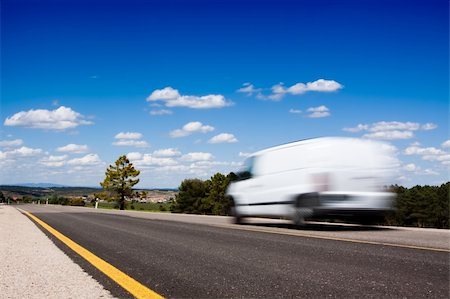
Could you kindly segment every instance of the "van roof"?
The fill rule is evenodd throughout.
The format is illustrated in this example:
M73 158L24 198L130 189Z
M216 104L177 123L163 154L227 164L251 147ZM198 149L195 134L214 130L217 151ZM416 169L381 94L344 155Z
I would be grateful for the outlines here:
M259 155L265 153L274 151L295 146L308 144L326 141L353 141L353 142L357 141L362 142L362 140L357 138L343 137L315 137L317 138L312 138L304 139L287 143L271 147L255 152L250 155L250 157ZM369 141L367 140L367 142L371 142Z

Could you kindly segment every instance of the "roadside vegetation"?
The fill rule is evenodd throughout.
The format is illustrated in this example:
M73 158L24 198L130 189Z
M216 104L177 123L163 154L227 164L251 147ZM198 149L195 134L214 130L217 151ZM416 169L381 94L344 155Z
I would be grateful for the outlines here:
M124 209L127 210L143 211L156 212L169 212L171 204L170 202L159 203L147 202L126 202L125 205ZM119 205L115 202L99 202L98 204L98 208L105 209L119 209ZM93 207L95 206L95 202L90 203L86 204L86 207Z
M217 173L207 180L193 179L187 179L182 182L179 188L179 192L176 196L170 208L170 212L179 213L203 214L212 215L228 215L231 205L230 201L225 194L228 186L236 177L235 173L231 173L226 176L220 173Z
M450 229L450 215L449 206L450 202L449 197L450 182L445 183L440 186L420 186L418 185L411 188L407 188L397 185L391 186L391 190L397 194L396 209L395 213L387 216L384 224L388 225L426 227L445 228Z

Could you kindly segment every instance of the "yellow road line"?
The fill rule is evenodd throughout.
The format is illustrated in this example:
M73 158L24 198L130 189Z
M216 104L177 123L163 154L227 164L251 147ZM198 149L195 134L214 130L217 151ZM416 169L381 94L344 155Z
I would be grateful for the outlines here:
M357 243L375 245L379 245L395 247L414 249L433 251L444 252L450 252L449 249L438 248L409 245L390 243L385 242L369 241L352 239L333 237L312 235L308 234L297 233L285 231L278 231L259 228L248 227L236 225L237 226L221 225L215 225L213 226L224 228L228 228L245 231L259 232L273 234L289 235L290 236L304 237L318 239L330 240Z
M115 267L97 256L85 248L76 243L47 224L46 223L27 211L21 210L21 211L36 222L62 242L106 275L130 293L137 298L163 298L162 296L148 288Z

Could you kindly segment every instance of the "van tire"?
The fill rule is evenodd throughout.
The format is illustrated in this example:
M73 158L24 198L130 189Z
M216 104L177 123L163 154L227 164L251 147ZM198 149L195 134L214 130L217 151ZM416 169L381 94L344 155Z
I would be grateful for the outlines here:
M242 221L242 217L240 216L236 216L238 215L234 216L234 224L240 224L244 223Z
M305 219L302 212L301 213L301 209L296 207L295 210L293 220L295 226L300 227L304 227L305 225Z
M233 216L233 223L236 224L242 224L242 219L243 217L238 214L236 210L234 199L231 197L228 199L230 200L230 204L229 215L232 216Z
M296 196L294 203L294 216L293 220L295 225L299 227L305 227L305 217L311 217L313 213L312 208L318 205L319 197L318 193L304 193Z

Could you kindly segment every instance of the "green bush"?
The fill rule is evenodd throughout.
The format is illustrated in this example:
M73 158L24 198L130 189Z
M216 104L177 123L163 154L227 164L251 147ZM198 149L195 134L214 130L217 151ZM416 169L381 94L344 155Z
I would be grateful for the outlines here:
M394 214L387 217L386 224L405 226L430 227L441 228L450 228L449 196L450 182L449 182L440 186L420 186L418 185L411 188L407 188L400 186L392 186L392 190L397 194L396 205L396 210Z
M230 199L225 195L227 187L234 178L236 174L232 173L226 176L220 173L215 173L210 179L205 181L197 179L187 179L182 182L179 188L179 192L169 207L171 212L180 213L207 214L212 215L228 215L230 209L231 203Z
M69 200L68 204L71 206L85 206L85 203L83 199L81 198L73 198Z

